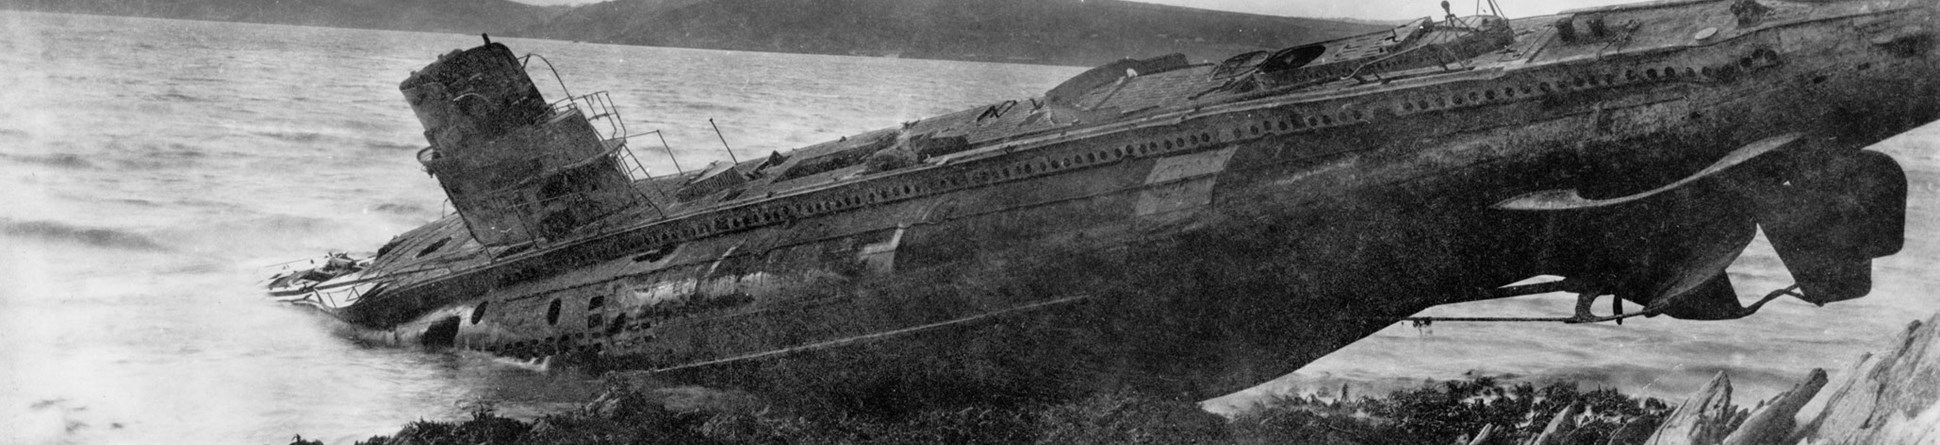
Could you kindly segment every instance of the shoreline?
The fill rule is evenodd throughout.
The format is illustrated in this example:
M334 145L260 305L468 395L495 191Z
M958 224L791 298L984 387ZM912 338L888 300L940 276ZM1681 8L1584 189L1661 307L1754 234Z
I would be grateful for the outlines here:
M442 422L419 420L393 433L358 441L359 445L637 442L712 443L989 443L1098 444L1117 443L1282 444L1301 443L1358 444L1451 443L1464 444L1719 444L1922 443L1940 435L1940 364L1940 313L1908 325L1890 349L1863 354L1855 365L1833 374L1815 368L1791 389L1754 405L1733 405L1729 373L1719 372L1706 386L1679 402L1629 395L1612 388L1582 390L1576 382L1508 383L1492 376L1433 382L1375 397L1351 394L1346 386L1331 398L1314 395L1277 395L1221 416L1194 402L1114 391L1065 402L940 407L901 413L864 413L814 402L766 400L747 393L690 387L657 387L649 380L610 378L608 391L582 407L525 421L500 416L488 406L474 408L469 419ZM291 445L323 445L298 435Z
M1573 384L1557 383L1540 387L1526 383L1510 385L1488 378L1440 383L1378 397L1318 398L1285 397L1226 418L1200 409L1196 403L1121 392L1104 393L1064 403L936 408L888 415L861 414L849 411L799 407L757 399L749 395L690 388L618 388L575 410L524 421L499 416L488 407L474 410L469 419L445 422L416 421L389 435L375 436L355 443L373 445L441 443L748 443L904 443L1179 444L1347 443L1351 444L1468 443L1481 431L1512 444L1542 436L1546 424L1526 420L1555 418L1559 412L1584 419L1576 434L1605 444L1609 437L1652 431L1670 412L1670 406L1661 400L1632 398L1610 389L1579 391ZM295 437L292 445L323 444Z

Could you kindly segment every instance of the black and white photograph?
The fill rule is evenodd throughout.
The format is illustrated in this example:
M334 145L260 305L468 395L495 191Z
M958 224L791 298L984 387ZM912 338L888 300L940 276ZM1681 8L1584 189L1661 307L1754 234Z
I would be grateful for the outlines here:
M1940 33L1938 0L0 0L0 444L745 444L1940 445Z

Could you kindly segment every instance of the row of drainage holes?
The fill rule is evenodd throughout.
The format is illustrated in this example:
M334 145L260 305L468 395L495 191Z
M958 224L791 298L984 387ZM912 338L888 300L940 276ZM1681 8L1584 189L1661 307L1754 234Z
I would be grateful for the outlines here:
M1451 103L1458 106L1471 102L1477 103L1495 100L1499 97L1504 98L1514 98L1517 94L1528 95L1535 93L1527 86L1519 87L1504 87L1499 95L1494 89L1477 92L1472 90L1465 96L1460 94L1436 98L1433 106L1426 100L1402 103L1402 111L1425 110L1447 106ZM1616 77L1613 73L1600 76L1594 75L1573 78L1568 81L1559 81L1553 84L1545 81L1538 84L1537 89L1544 94L1568 90L1573 86L1579 88L1617 84ZM1660 71L1655 68L1646 69L1641 79L1652 80L1662 79L1667 80L1675 79L1681 76L1677 67L1665 67ZM1709 76L1713 73L1711 67L1705 67L1701 70L1685 67L1681 77ZM1641 78L1635 70L1628 70L1625 74L1626 81L1635 81Z
M1016 173L1026 174L1110 160L1112 152L1095 152L1063 159L1005 168L993 174L973 174L985 181L1007 179ZM1213 142L1213 136L1203 132L1198 135L1125 146L1116 150L1115 154L1120 158L1133 154L1140 155ZM846 206L858 206L864 203L899 197L877 191L870 191L866 197L859 196L809 205L806 212L798 210L791 213L808 214L830 211ZM717 227L736 229L750 225L770 222L780 219L781 212L774 212L717 223ZM1315 126L1333 124L1333 118L1325 116L1308 118ZM922 190L905 184L901 189L902 195L912 195ZM947 188L957 186L957 180L947 178L936 185ZM1278 123L1281 132L1291 130L1288 122L1282 121ZM1364 112L1358 110L1353 112L1356 119L1364 118ZM1261 133L1260 127L1256 126L1250 128L1254 136ZM1263 121L1268 131L1272 131L1273 121ZM689 236L699 236L700 230L690 230ZM663 243L672 237L664 235L657 239ZM1236 136L1242 135L1239 128L1235 128Z
M1029 174L1110 160L1114 152L1093 152L1057 160L1041 161L1004 168L996 172L972 174L986 181L1007 179L1016 174ZM1132 154L1144 154L1213 142L1213 138L1208 132L1195 135L1133 145L1127 145L1116 150L1116 157L1122 158ZM887 194L877 191L869 191L866 197L860 196L810 205L807 212L795 213L816 213L834 210L846 206L858 206L866 203L919 193L921 189L904 184L900 190L893 189ZM743 218L734 221L729 227L739 228L750 224L770 222L780 217L776 214L761 214L753 218ZM946 188L953 187L959 183L953 178L947 178L935 185ZM1288 130L1287 122L1280 122L1281 131ZM1251 129L1255 135L1259 135L1259 128L1255 127ZM1272 123L1268 120L1267 124L1270 132ZM895 195L898 190L902 195Z
M1125 145L1116 149L1112 152L1098 152L1052 162L1052 168L1060 168L1135 155L1143 155L1191 146L1196 146L1214 142L1212 134L1203 133L1159 141ZM1273 132L1276 123L1280 132L1292 131L1299 120L1298 116L1287 120L1275 121L1269 120L1263 121L1258 125L1251 125L1245 128L1235 127L1233 131L1235 138L1245 137L1249 131L1252 136L1258 136L1265 132ZM1334 124L1335 120L1330 116L1321 115L1307 117L1308 124L1315 127ZM1365 119L1365 111L1356 110L1350 115L1356 120ZM1026 168L1025 173L1031 172Z
M1451 102L1458 106L1471 102L1477 103L1517 97L1518 91L1524 96L1535 93L1527 85L1520 87L1504 87L1499 96L1493 89L1480 92L1472 91L1465 96L1461 95L1438 97L1433 107L1425 100L1414 102L1403 102L1402 111L1426 110L1446 106ZM1183 137L1156 143L1150 142L1119 147L1114 153L1120 158L1133 154L1141 155L1211 142L1210 134L1202 133L1188 141ZM1596 75L1572 78L1569 82L1539 82L1537 89L1546 94L1574 87L1578 88L1617 84L1615 74L1605 74L1600 78ZM839 201L812 204L807 213L830 212L843 206L857 206L865 202L863 197L852 197ZM780 218L779 213L770 213L751 218L742 218L728 223L728 228L739 228L754 224L771 222ZM1645 69L1643 76L1647 79L1675 79L1679 77L1678 68L1666 67L1661 71L1655 68ZM1306 123L1311 127L1332 125L1336 119L1327 115L1307 116ZM1682 77L1712 76L1712 68L1704 67L1700 70L1684 67ZM895 197L871 190L866 202ZM1074 165L1070 158L1053 162L1052 168L1062 168ZM1094 162L1109 155L1103 153L1086 154L1086 163ZM1018 169L1025 175L1036 172L1032 164L1025 164ZM1354 121L1366 119L1364 111L1356 110L1350 115ZM995 178L1006 179L1013 174L1012 168L1007 167ZM1279 131L1290 131L1293 127L1286 121L1278 121ZM905 196L919 191L912 186L905 185L901 191ZM1625 79L1633 81L1638 78L1635 70L1626 70ZM1261 135L1261 126L1251 126L1247 129L1255 136ZM1751 57L1746 57L1739 62L1748 67L1756 61ZM688 236L699 236L703 231L696 229L687 229ZM1267 132L1273 131L1274 121L1263 121ZM942 186L953 187L955 181L946 181ZM1240 128L1234 128L1235 137L1242 136ZM663 236L659 239L663 242L672 237Z
M993 174L974 174L986 181L1006 179L1015 174L1028 174L1107 160L1108 153L1098 152L1045 162L1029 163L1012 167L1006 167ZM886 193L880 190L868 191L865 197L861 195L809 205L805 211L799 210L788 213L803 214L819 213L920 193L923 189L910 185L904 185L897 188L893 187ZM772 222L781 219L782 212L774 211L717 223L717 226L734 229L756 224ZM937 187L948 188L957 186L960 182L953 178L945 178L932 184ZM1194 137L1196 142L1211 142L1211 135L1203 134ZM1183 148L1186 138L1178 138L1176 143ZM1175 141L1165 141L1165 148L1171 149ZM1124 156L1124 149L1120 149L1120 157ZM660 240L664 242L668 237L663 235Z
M1013 167L1006 167L990 174L973 174L986 181L1008 179L1014 174L1028 174L1109 160L1112 152L1095 152L1067 158L1045 162L1029 163ZM798 210L790 213L809 214L831 211L847 206L857 206L867 203L915 194L923 190L913 186L905 185L898 189L893 188L886 194L880 191L869 191L866 196L857 196L809 205L805 211ZM1186 137L1121 147L1115 152L1121 158L1131 154L1144 154L1212 142L1212 135L1205 133L1192 136L1189 143ZM736 229L750 225L777 221L783 213L777 211L716 223L717 227ZM952 178L947 178L934 185L946 188L957 186L958 182ZM1280 122L1281 131L1288 130L1287 122ZM671 236L663 235L658 240L665 243ZM1252 128L1253 134L1258 135L1260 131L1257 126ZM690 230L690 236L698 236L699 231ZM1272 123L1268 120L1267 124L1270 132Z
M1458 106L1473 102L1491 101L1499 98L1495 89L1479 92L1471 91L1466 96L1460 95L1438 97L1433 107L1425 100L1414 102L1403 102L1403 111L1425 110L1437 107L1444 107L1451 103ZM1573 78L1567 82L1541 82L1538 88L1545 94L1574 87L1599 86L1617 83L1615 74L1605 74L1600 78L1595 75ZM1142 155L1189 145L1185 137L1156 143L1150 142L1123 146L1115 151L1119 158L1132 154ZM811 205L807 213L817 213L835 210L845 205L855 206L865 202L863 197L851 197L841 201L827 202ZM1679 76L1677 67L1665 67L1661 72L1654 68L1646 69L1644 77L1650 79L1674 79ZM752 219L745 218L733 221L727 227L738 228L759 223L770 222L779 218L773 214L764 214ZM1331 115L1307 116L1306 123L1311 127L1331 125L1336 121ZM1683 76L1711 75L1711 68L1705 66L1701 72L1685 66ZM1200 144L1212 142L1209 134L1202 133L1192 138L1191 144ZM1504 87L1500 98L1514 98L1518 93L1517 87ZM891 197L872 190L867 199L873 201ZM1356 110L1350 115L1355 122L1366 118L1364 111ZM1034 173L1033 164L1025 164L1019 169L1024 174ZM1074 164L1069 159L1057 162L1054 168L1067 167ZM1289 131L1293 128L1285 121L1279 121L1279 131ZM1009 178L1013 172L1008 166L1000 173L999 178ZM1637 80L1635 69L1625 72L1626 80ZM1248 128L1253 136L1261 135L1261 127L1253 126ZM1522 86L1519 94L1528 95L1535 93L1527 86ZM914 187L905 185L902 192L906 195L915 193ZM1274 127L1274 121L1263 122L1269 133ZM699 236L701 230L689 229L689 236ZM1104 154L1088 154L1094 158L1086 162L1094 162ZM1749 65L1755 61L1747 56L1741 63ZM1240 137L1240 129L1235 128L1235 135ZM669 237L663 236L660 241L665 241Z
M1015 174L1029 174L1087 164L1135 155L1142 155L1214 142L1209 132L1196 135L1123 146L1112 152L1095 152L1047 162L1029 163L1013 167L1007 167L989 174L973 174L985 181L1008 179ZM890 194L885 194L880 191L869 191L866 197L858 196L809 205L805 211L799 210L788 213L809 214L831 211L847 206L858 206L865 203L915 194L922 190L905 184L900 190L892 189ZM736 229L751 225L771 222L781 219L782 212L777 211L716 223L716 227ZM1329 115L1307 117L1310 126L1331 125L1336 121ZM1289 131L1294 127L1287 121L1278 121L1279 132ZM937 185L947 188L957 186L957 180L946 179ZM1273 131L1276 121L1263 121L1261 125L1269 132ZM1256 125L1248 128L1255 137L1262 133L1261 126ZM1355 120L1366 119L1363 111L1355 110L1352 115ZM661 243L671 239L672 235L662 235L656 239ZM690 236L699 236L701 230L690 229L686 232ZM1241 128L1234 128L1236 137L1244 137ZM895 195L899 190L902 195Z
M1331 126L1337 123L1343 123L1363 121L1367 118L1366 112L1362 110L1354 110L1342 115L1338 119L1330 115L1312 115L1301 118L1297 114L1284 120L1275 121L1271 120L1261 121L1260 125L1250 125L1243 130L1237 127L1233 131L1235 138L1245 137L1249 132L1251 136L1259 136L1263 133L1270 133L1275 132L1275 126L1279 132L1286 132L1301 128L1303 123L1305 127L1312 128Z

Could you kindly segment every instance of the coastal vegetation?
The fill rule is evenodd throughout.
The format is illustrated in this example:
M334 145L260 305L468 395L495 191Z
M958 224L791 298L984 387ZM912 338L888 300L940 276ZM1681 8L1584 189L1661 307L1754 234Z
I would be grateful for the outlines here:
M1609 388L1584 389L1574 382L1510 383L1488 377L1433 383L1376 397L1275 396L1229 417L1211 414L1192 402L1113 391L1065 402L967 405L888 413L833 409L821 401L790 405L789 401L760 400L745 394L684 388L669 389L620 383L597 400L576 410L525 421L501 417L488 406L475 408L470 419L449 422L417 421L392 434L357 442L370 445L687 443L706 444L1099 444L1562 445L1689 444L1924 443L1940 434L1940 378L1940 314L1910 325L1888 349L1865 355L1833 380L1824 369L1814 369L1794 387L1751 407L1733 404L1730 378L1723 372L1675 406L1653 398L1637 398ZM322 444L297 437L291 445Z
M1547 444L1642 444L1673 409L1660 400L1628 396L1612 389L1583 389L1573 382L1507 383L1488 377L1428 384L1378 397L1280 396L1227 418L1207 412L1194 403L1123 392L1104 393L1069 402L945 407L890 414L796 407L770 401L759 403L744 394L718 393L694 404L691 387L685 392L635 388L616 389L579 409L526 421L499 416L488 406L476 407L468 420L416 421L391 434L357 442L368 445L681 443L716 444L897 444L920 443L983 444L1474 444L1525 444L1540 438ZM292 445L321 444L297 438Z

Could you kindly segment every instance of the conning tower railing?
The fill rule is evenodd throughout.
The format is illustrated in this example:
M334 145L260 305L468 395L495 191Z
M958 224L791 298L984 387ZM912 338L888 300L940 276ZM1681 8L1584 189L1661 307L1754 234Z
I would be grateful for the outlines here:
M486 197L495 207L517 209L515 221L528 233L543 234L540 244L548 244L570 233L578 235L596 235L605 233L612 228L608 217L625 212L627 208L600 205L590 192L579 191L547 196L543 194L536 196L527 193L528 187L516 186L490 193ZM611 161L612 167L627 172L630 179L637 180L630 172L645 172L627 149L623 139L607 139L608 151L579 165L585 165ZM638 188L628 187L627 193L639 195L642 203L659 212L659 207ZM576 227L586 225L594 230L590 232L564 227ZM573 209L570 213L563 209Z
M440 182L474 239L487 246L544 245L591 234L617 224L665 212L638 184L651 175L627 145L627 127L608 91L574 95L547 58L534 54L516 58L503 45L488 43L483 46L450 54L409 77L400 87L426 127L431 148L419 153L419 160ZM561 93L548 102L539 90L546 72L550 72ZM533 77L534 59L543 62L547 70Z
M572 96L551 103L555 114L578 113L591 123L601 140L609 144L618 144L613 154L629 179L637 181L649 178L651 175L626 143L630 135L607 91L600 91L580 96Z
M572 95L550 60L539 54L526 54L520 62L529 69L531 60L535 58L544 63L565 97L549 104L555 115L577 112L590 123L601 140L610 143L619 143L615 155L628 178L636 181L649 178L650 174L625 142L630 135L608 91L598 91L583 95Z

